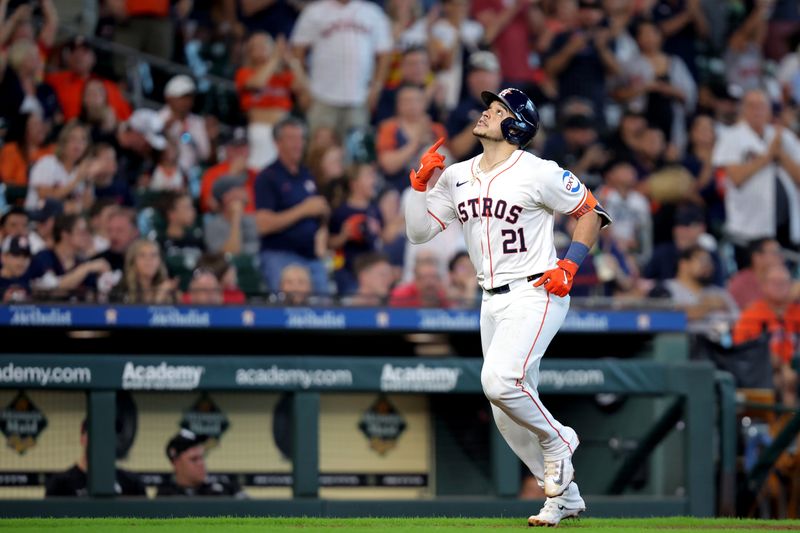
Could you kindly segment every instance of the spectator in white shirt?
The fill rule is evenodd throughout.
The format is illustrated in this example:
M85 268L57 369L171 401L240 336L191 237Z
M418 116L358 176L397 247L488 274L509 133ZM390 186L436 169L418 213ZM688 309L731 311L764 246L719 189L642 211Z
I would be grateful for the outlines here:
M30 211L38 208L40 199L52 199L63 203L65 212L80 212L91 204L92 190L90 180L90 160L84 160L89 141L87 128L77 122L70 122L61 131L58 138L55 154L44 156L31 168L27 195L25 201L25 208Z
M726 177L725 207L726 213L726 230L736 246L737 263L742 267L747 264L747 246L749 242L766 237L775 237L782 246L796 249L800 243L800 195L797 188L800 183L800 141L792 131L770 124L772 117L771 106L766 94L760 90L751 90L743 97L740 122L722 133L712 155L712 161L715 167L724 169Z
M363 0L319 0L308 5L300 14L291 37L291 43L298 58L304 63L310 51L309 68L310 89L314 101L307 115L311 132L321 126L333 127L343 139L349 129L365 127L368 123L369 113L376 103L388 71L392 41L388 17L377 4Z

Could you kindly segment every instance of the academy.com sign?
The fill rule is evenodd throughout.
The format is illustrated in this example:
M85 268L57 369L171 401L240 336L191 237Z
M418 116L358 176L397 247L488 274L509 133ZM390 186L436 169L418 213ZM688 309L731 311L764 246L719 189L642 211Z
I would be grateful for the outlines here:
M0 368L0 383L20 385L34 385L43 386L61 384L90 384L92 378L91 369L83 367L39 366L22 366L16 365L12 362Z
M122 379L122 388L133 390L190 390L195 389L199 386L201 378L205 371L205 367L201 366L179 365L171 365L163 361L157 365L140 365L128 360L124 367Z

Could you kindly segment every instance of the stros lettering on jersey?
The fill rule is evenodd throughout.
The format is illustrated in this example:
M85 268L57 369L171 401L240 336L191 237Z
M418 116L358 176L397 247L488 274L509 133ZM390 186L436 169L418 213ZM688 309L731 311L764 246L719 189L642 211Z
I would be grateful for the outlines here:
M478 281L484 289L491 289L521 278L553 268L557 260L554 244L554 211L577 217L593 210L601 216L603 227L610 222L610 218L591 193L577 177L554 162L541 159L528 152L517 150L501 165L484 173L479 168L480 155L472 159L452 165L445 170L432 190L427 192L427 208L442 230L455 221L462 224L469 254L478 274Z

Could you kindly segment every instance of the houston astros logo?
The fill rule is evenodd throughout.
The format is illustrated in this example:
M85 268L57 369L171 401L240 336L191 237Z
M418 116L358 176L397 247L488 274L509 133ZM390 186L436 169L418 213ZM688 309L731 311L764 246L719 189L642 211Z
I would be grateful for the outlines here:
M580 183L570 171L564 171L562 178L562 182L564 183L566 190L572 193L576 193L579 191L581 186Z

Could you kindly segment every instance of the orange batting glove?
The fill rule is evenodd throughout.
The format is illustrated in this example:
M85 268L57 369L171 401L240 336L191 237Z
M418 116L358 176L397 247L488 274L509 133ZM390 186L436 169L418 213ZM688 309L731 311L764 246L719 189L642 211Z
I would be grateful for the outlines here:
M419 170L410 170L410 180L412 188L421 192L425 192L427 188L427 184L436 168L443 169L444 165L445 156L441 154L437 153L438 148L444 143L444 137L440 137L422 156L420 162L421 164Z
M579 267L576 263L568 259L562 259L557 262L557 267L547 271L534 283L535 288L543 285L546 291L557 296L563 297L567 295L571 289L573 283L573 279Z

